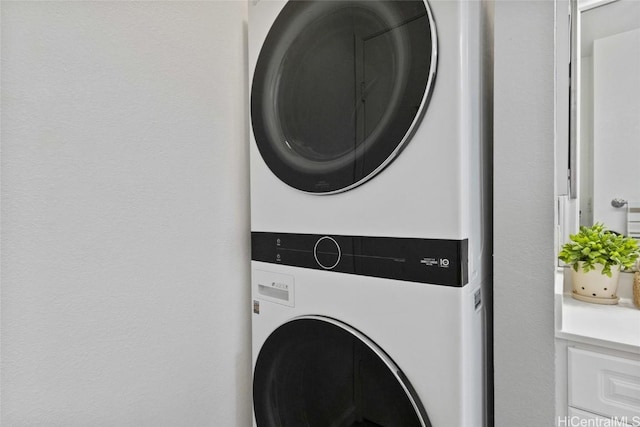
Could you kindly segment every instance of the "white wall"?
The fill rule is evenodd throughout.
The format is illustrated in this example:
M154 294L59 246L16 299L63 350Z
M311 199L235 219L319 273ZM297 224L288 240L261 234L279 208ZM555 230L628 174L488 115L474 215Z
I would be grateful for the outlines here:
M250 424L249 265L245 43L245 2L2 2L2 182L2 299L1 308L2 426L246 426Z
M554 229L554 1L521 0L517 1L497 1L495 5L494 146L494 250L495 399L496 426L553 426L555 409L554 384L554 345L553 278L555 259L553 246Z

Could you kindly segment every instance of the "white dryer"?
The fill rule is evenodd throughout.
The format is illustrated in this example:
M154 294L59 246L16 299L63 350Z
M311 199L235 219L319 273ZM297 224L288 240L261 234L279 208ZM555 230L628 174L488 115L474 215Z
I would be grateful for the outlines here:
M490 396L490 220L490 97L490 10L480 1L366 0L318 0L296 1L251 0L249 7L250 130L254 400L254 425L259 427L398 426L485 426L491 411Z

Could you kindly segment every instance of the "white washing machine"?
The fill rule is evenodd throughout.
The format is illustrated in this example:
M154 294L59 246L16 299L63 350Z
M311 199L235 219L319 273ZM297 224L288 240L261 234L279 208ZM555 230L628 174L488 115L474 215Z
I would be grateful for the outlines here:
M491 242L490 151L491 123L491 11L488 3L477 1L350 0L251 1L249 5L250 128L254 402L254 427L403 426L483 426L491 424L490 283Z

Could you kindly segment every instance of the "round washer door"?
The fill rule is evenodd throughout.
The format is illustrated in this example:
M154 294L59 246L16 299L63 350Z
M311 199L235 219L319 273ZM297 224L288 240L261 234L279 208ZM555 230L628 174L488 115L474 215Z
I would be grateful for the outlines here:
M345 191L366 181L387 166L409 140L425 110L435 75L436 63L436 45L435 28L429 7L424 0L376 1L366 0L312 1L289 1L277 17L264 42L255 67L251 93L251 119L257 146L264 160L273 173L285 183L304 192L323 194Z
M258 427L381 427L422 427L431 426L425 411L410 383L391 359L367 337L347 325L330 318L315 316L305 316L293 320L281 326L270 335L260 351L255 365L253 392L255 417Z

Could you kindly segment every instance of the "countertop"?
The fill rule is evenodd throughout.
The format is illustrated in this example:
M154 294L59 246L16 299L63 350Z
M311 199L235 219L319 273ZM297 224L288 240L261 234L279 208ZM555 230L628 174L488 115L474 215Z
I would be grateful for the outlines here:
M573 341L602 346L630 352L640 353L640 310L633 305L632 299L630 275L620 281L618 295L621 299L617 305L601 305L579 301L571 297L570 289L564 281L563 272L557 272L555 288L556 337Z

